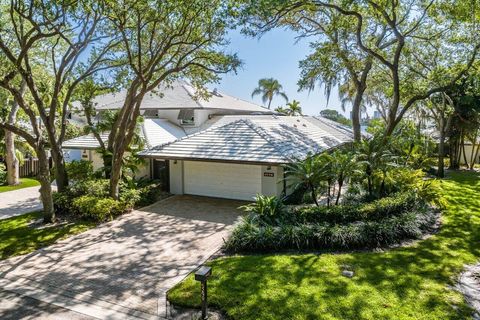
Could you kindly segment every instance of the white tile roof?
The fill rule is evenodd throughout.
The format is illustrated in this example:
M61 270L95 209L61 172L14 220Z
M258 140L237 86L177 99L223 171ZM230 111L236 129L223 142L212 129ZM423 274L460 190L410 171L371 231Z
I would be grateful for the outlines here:
M166 145L161 145L142 152L142 156L170 159L182 159L230 161L273 163L287 163L296 158L303 158L309 153L318 153L353 140L353 135L349 130L332 122L320 117L303 117L263 116L230 116L216 117L204 125L211 127L190 135Z
M65 141L62 145L63 149L96 149L100 147L100 145L96 138L95 138L93 134L90 134L82 136ZM108 133L102 133L101 136L102 140L106 143L108 139Z
M233 97L224 93L216 92L211 92L211 96L207 99L197 98L195 88L185 81L176 81L170 86L161 86L156 90L146 95L142 102L141 109L146 110L151 109L155 110L160 109L206 109L221 110L237 112L272 114L273 112L263 107L250 102ZM98 96L94 99L94 105L97 110L115 110L121 108L125 99L126 93L126 89L115 93L111 93ZM74 103L74 108L80 109L78 103Z
M187 135L182 128L175 125L165 119L145 119L141 127L142 129L141 134L145 139L147 147L149 148L169 143ZM96 149L100 147L99 143L93 135L89 134L66 141L62 144L64 149ZM105 143L108 139L108 132L101 134L102 139Z

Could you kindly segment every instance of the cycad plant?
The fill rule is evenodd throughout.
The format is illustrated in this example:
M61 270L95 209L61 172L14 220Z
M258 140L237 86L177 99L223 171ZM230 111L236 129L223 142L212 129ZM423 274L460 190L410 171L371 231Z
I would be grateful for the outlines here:
M286 166L285 171L287 178L287 180L294 189L305 188L310 192L314 202L318 207L317 190L321 180L321 169L322 163L320 162L318 157L312 154L309 154L306 159L292 162Z

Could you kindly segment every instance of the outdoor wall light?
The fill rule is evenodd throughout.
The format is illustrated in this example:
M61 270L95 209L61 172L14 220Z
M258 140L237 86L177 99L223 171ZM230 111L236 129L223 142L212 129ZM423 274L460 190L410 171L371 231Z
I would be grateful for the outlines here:
M177 160L174 160L174 164L177 164Z
M195 280L201 282L201 289L202 311L202 315L201 319L205 320L206 319L208 318L207 313L207 281L209 277L210 277L212 272L211 269L213 268L206 266L201 266L195 273Z
M267 170L271 170L271 166L267 166Z

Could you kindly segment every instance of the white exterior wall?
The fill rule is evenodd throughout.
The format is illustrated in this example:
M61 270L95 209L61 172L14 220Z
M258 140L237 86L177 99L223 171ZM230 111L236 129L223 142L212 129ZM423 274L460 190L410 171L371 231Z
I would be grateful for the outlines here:
M283 168L279 166L267 166L212 162L190 161L179 161L170 160L170 192L173 194L182 194L187 193L207 196L229 198L247 200L252 200L254 196L258 193L270 196L283 197Z
M103 168L103 160L100 154L94 150L88 150L88 158L92 163L94 171L98 170L102 168ZM87 159L83 158L84 160L88 160Z
M283 189L283 185L282 181L283 175L283 171L281 167L275 166L262 166L262 195L281 197Z
M469 164L472 156L472 152L476 152L478 146L475 146L475 150L473 150L473 146L471 145L465 145L465 154L468 162ZM466 163L465 162L463 150L460 158L460 164L461 164L465 165ZM480 163L480 156L476 159L475 163Z
M208 110L201 110L197 109L195 110L194 111L194 117L195 125L196 127L200 126L207 121L209 116L211 112Z
M179 110L159 110L157 111L158 115L158 118L165 119L166 119L173 123L173 124L180 125L180 121L178 120Z
M169 160L169 164L170 184L170 193L175 194L182 194L184 193L183 182L184 178L183 175L184 171L183 166L183 161L179 160Z

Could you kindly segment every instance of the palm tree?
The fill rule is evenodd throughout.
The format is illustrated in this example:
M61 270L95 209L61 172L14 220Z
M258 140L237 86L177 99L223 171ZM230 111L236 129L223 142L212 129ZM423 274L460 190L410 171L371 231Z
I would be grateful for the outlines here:
M341 195L344 182L351 178L352 176L360 174L359 165L356 157L353 153L337 150L331 154L331 162L332 170L335 174L336 179L337 181L338 189L335 204L338 206Z
M282 85L276 79L270 78L263 78L258 81L258 87L253 90L252 94L252 98L257 95L262 95L262 101L264 104L268 102L268 108L269 110L274 96L278 95L285 99L288 103L288 98L283 89Z
M291 101L293 102L287 103L286 107L287 115L291 116L302 115L302 110L300 106L300 102L296 100Z
M319 206L317 198L317 189L320 183L321 179L320 175L322 172L320 163L318 157L313 155L309 155L305 160L301 161L296 161L286 166L285 173L288 178L288 181L292 184L294 191L300 188L304 188L310 191L311 195L316 206Z
M276 108L275 107L274 111L281 114L288 115L289 110L287 108L280 106Z

